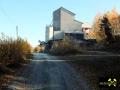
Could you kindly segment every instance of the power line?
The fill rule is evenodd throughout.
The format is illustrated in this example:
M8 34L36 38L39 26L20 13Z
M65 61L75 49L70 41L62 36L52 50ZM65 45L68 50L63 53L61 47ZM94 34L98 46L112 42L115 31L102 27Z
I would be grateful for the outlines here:
M12 24L16 26L16 37L18 40L19 35L18 37L18 25L16 25L15 24L13 20L10 16L11 15L8 15L4 8L1 6L0 5L0 10L1 12L6 18L10 23L11 24Z
M0 6L0 10L1 12L6 18L10 23L14 23L12 18L10 17L2 6Z

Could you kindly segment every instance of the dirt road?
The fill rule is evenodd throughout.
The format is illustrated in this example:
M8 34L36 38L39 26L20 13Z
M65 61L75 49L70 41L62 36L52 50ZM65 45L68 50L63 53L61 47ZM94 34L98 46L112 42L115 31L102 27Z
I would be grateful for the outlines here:
M9 83L9 89L7 90L92 90L94 89L90 89L90 87L82 76L75 71L72 67L63 60L58 60L56 57L45 54L39 53L41 54L38 53L34 54L34 58L30 64L22 71L18 77L14 78L14 80L10 82Z

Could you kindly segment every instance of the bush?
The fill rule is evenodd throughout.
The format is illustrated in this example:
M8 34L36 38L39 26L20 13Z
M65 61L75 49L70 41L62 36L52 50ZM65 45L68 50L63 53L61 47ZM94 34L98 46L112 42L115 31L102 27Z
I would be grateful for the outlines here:
M109 51L117 53L120 53L120 36L115 36L114 38L114 42L110 44L106 44L103 49Z
M16 63L19 63L26 59L27 53L28 55L31 51L31 47L29 43L23 39L19 38L17 40L7 36L6 37L3 33L0 37L0 63L1 63L5 65Z
M78 49L79 45L74 42L72 38L70 39L69 37L65 37L64 39L60 41L56 41L54 42L51 50L50 49L50 53L54 54L55 55L60 55L73 54L78 52L79 48Z

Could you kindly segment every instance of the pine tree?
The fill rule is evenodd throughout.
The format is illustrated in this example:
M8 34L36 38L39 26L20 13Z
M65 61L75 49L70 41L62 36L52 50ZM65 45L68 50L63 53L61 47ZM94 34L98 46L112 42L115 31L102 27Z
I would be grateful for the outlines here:
M104 30L106 36L106 40L108 43L112 43L113 41L112 31L111 26L107 17L105 16L103 16L103 19L101 21L101 27L99 27L103 30Z

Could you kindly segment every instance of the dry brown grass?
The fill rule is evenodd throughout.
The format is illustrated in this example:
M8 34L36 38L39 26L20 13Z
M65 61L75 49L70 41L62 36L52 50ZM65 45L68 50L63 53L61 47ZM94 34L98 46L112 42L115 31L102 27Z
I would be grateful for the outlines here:
M12 80L12 77L15 73L16 68L18 70L21 65L30 61L26 59L29 58L31 58L31 47L29 43L25 40L20 38L16 39L14 39L3 34L1 34L0 39L0 89L2 85L3 87L5 83L10 80L10 77ZM6 74L10 75L12 75L8 77L8 75L6 78Z
M51 50L50 51L52 54L57 55L61 55L72 54L77 53L79 49L79 45L78 44L73 41L75 40L68 38L70 37L65 37L63 40L54 42L54 43Z
M118 85L120 82L120 57L118 56L105 56L107 57L101 56L97 57L91 56L73 56L69 57L65 57L68 59L65 61L70 64L77 72L79 74L83 77L85 78L85 79L88 83L88 85L94 89L92 90L120 90L120 87L115 87L118 89L113 88L113 89L110 88L106 89L104 88L100 89L99 84L99 79L102 78L116 78L118 81ZM73 60L71 61L67 61L68 60Z
M21 61L26 59L27 53L28 55L31 51L31 47L29 43L25 40L20 38L16 39L14 39L10 37L6 36L3 34L0 36L0 63L4 64L2 65L14 64L12 63L17 63L21 62Z

